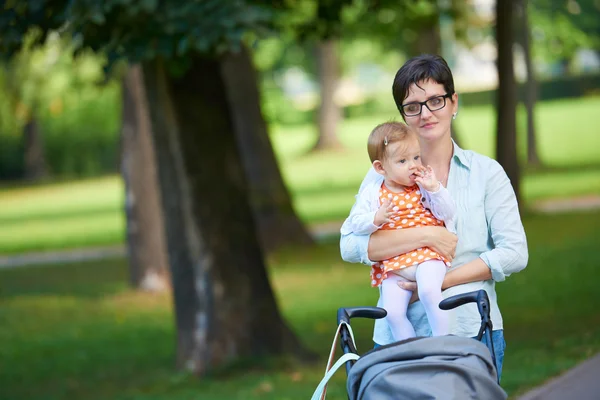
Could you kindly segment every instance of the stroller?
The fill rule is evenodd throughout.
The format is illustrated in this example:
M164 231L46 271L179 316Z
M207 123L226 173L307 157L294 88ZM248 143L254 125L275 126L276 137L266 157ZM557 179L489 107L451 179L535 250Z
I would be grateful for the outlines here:
M373 307L339 308L337 315L338 327L330 355L325 375L313 395L312 400L325 400L327 382L336 371L345 364L347 376L347 391L349 400L418 399L448 400L453 399L483 399L487 400L506 399L507 395L499 384L492 338L492 327L488 294L483 290L453 296L440 302L440 309L449 310L465 304L475 302L481 316L481 326L476 340L450 335L446 336L413 338L372 349L361 356L358 355L350 322L352 318L362 318L379 319L385 317L387 313L383 308ZM343 354L336 363L332 365L337 344L340 337ZM481 341L485 335L487 347Z

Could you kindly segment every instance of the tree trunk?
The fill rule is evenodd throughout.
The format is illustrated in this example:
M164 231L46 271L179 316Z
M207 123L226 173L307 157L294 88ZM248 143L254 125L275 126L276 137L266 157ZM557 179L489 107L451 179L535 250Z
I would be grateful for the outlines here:
M518 200L520 200L520 192L519 188L520 176L517 154L516 125L516 109L517 89L514 74L512 46L514 42L513 20L514 0L496 2L496 37L498 53L497 63L498 77L497 123L496 158L506 171L513 187Z
M24 127L24 155L25 159L24 165L25 179L32 181L39 180L49 175L45 158L45 154L42 134L37 120L35 116L31 116Z
M288 352L303 353L302 347L279 313L256 235L241 158L236 141L232 111L229 107L219 61L195 58L186 73L176 78L168 76L160 61L146 63L143 68L152 122L165 220L167 244L171 270L177 331L177 364L201 376L240 357L253 357Z
M420 31L418 33L417 39L413 44L412 56L417 56L421 54L425 54L442 55L442 46L439 22L439 9L435 16L428 18L422 22ZM461 145L459 140L456 126L453 122L451 125L451 134L452 138L459 146Z
M231 54L224 58L221 64L223 77L237 141L249 187L250 200L262 247L266 251L275 250L285 245L311 244L313 241L294 211L289 193L283 181L271 143L260 106L260 97L255 70L249 52L245 47L239 53Z
M437 14L435 17L429 18L421 24L421 28L418 33L417 40L414 42L413 57L421 54L433 54L440 55L442 46L439 25L439 17Z
M162 291L168 287L168 272L165 240L156 169L156 164L152 140L150 119L140 66L131 66L124 79L122 88L123 106L121 170L125 188L125 207L130 274L130 283L134 288L150 291Z
M337 50L337 40L333 39L326 39L317 43L316 56L321 101L318 110L318 141L312 150L320 150L341 148L341 144L337 135L337 127L342 115L340 106L335 103L335 93L338 87L340 78L340 69L339 56Z
M518 22L519 41L523 50L526 68L527 78L525 85L524 98L524 104L526 109L527 119L527 161L529 165L538 166L541 164L538 152L535 125L535 106L537 98L537 84L531 54L530 35L530 31L528 15L528 6L526 0L517 0Z

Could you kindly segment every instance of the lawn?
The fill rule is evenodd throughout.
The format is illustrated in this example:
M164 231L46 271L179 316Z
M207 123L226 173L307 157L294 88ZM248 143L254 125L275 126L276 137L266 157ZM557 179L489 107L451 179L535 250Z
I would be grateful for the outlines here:
M124 219L122 211L123 187L118 176L37 186L0 189L0 253L15 253L37 250L120 244L124 239ZM299 215L308 224L341 220L347 215L361 180L369 166L364 144L370 131L377 123L398 117L393 114L347 120L341 125L340 137L346 147L344 151L321 153L307 153L315 137L313 126L272 127L272 138L284 177L294 197L294 204ZM600 193L600 133L597 126L586 122L600 106L600 96L582 99L553 101L541 103L538 108L537 119L540 155L548 168L544 170L525 170L522 187L524 199L529 204L536 200L552 197L565 197ZM456 121L463 147L492 156L494 149L494 113L491 106L462 108ZM520 126L524 125L523 110L519 109ZM521 150L525 150L524 141Z
M300 365L279 360L254 360L251 367L226 371L201 381L173 369L175 335L169 295L139 294L126 288L127 268L123 259L109 261L0 271L0 399L91 400L278 399L308 399L323 373L324 359L313 365ZM502 384L512 396L536 385L600 351L600 300L597 246L600 233L600 212L549 215L527 215L524 221L530 247L530 263L527 269L497 286L508 343ZM373 305L377 294L368 285L368 270L361 266L342 263L335 242L308 249L285 250L269 258L269 271L282 312L306 345L325 359L335 329L335 313L338 306ZM371 323L355 323L360 351L370 348ZM329 399L344 399L344 373L339 372L329 392Z

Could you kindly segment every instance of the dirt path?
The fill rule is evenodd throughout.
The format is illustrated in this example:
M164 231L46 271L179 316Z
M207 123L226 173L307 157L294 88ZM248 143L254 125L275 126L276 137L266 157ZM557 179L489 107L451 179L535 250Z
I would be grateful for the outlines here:
M561 375L550 380L544 384L517 398L517 400L562 400L566 399L589 400L600 399L600 353Z

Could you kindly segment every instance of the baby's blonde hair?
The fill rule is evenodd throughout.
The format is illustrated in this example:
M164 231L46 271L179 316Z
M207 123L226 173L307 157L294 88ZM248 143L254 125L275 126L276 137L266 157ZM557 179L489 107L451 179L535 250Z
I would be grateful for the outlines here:
M382 161L386 158L387 150L386 152L387 146L393 143L406 140L410 138L416 138L414 131L405 124L401 122L392 121L383 123L375 127L369 136L367 146L370 159L372 163L376 160Z

